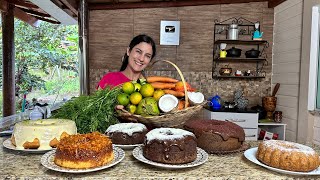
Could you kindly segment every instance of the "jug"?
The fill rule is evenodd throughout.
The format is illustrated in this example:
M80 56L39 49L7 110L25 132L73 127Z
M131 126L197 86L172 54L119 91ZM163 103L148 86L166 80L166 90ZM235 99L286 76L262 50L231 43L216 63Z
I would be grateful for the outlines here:
M233 24L229 25L228 35L228 39L233 40L238 40L238 35L239 31L238 28L238 24Z
M220 50L220 58L226 58L227 52L224 50Z
M256 24L255 22L255 30L253 34L253 40L261 40L262 38L263 32L260 32L260 27L259 29L260 25L258 21Z
M212 98L210 102L209 101L209 106L214 109L216 110L221 109L221 100L220 96L216 95L213 97Z
M45 113L41 107L37 106L35 106L33 110L31 112L29 117L31 121L32 120L43 119L44 117L44 113Z

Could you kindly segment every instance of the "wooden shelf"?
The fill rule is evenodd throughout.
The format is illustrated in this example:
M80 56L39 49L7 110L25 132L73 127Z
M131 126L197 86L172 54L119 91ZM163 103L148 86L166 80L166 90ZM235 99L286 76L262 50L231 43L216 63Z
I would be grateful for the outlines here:
M229 40L225 39L227 40L219 40L215 41L215 44L219 44L223 43L230 44L238 44L253 45L259 45L267 43L267 41L265 40Z
M237 79L241 78L246 79L258 79L265 78L265 76L212 76L212 78L233 78Z
M219 62L226 62L224 61L231 62L259 62L264 61L267 59L265 58L249 58L233 57L227 57L225 58L216 58L212 61Z

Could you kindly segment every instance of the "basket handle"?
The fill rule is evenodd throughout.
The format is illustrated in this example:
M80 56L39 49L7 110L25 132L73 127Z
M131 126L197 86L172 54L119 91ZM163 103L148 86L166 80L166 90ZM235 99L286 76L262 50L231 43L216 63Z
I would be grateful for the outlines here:
M154 62L151 64L151 68L155 63L162 61L162 62L166 62L172 65L178 72L183 83L184 88L185 100L185 104L184 108L186 108L188 103L188 99L187 90L186 83L183 75L181 71L178 66L170 61L166 60L159 60Z

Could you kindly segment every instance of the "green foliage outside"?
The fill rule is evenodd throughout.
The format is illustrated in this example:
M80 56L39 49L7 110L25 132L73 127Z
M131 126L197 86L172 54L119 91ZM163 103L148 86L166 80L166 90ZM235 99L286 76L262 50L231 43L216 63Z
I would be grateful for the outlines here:
M24 93L26 93L27 97L47 95L60 94L70 92L72 93L79 92L78 65L78 27L74 26L56 25L44 22L41 22L40 27L33 27L15 18L15 74L17 102L22 98ZM0 87L2 90L2 28L0 23L0 64L1 62L0 71ZM1 97L0 102L2 106L2 91L0 94ZM2 107L1 110L0 114L2 114Z

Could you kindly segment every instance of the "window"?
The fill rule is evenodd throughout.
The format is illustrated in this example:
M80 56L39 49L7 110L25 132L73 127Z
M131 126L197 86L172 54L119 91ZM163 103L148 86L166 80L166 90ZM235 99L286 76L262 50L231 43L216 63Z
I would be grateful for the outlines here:
M313 6L312 11L311 37L310 54L309 75L309 82L308 103L308 110L313 111L320 111L320 73L319 68L320 70L320 65L319 61L320 61L319 43L320 43L319 39L320 31L319 27L320 21L320 5L316 5L318 6Z

